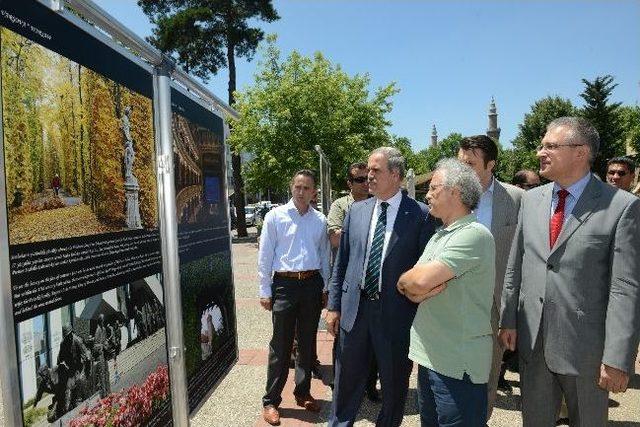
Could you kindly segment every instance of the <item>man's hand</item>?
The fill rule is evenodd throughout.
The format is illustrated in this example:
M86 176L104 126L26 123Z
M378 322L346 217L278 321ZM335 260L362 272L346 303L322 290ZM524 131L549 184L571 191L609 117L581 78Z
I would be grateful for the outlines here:
M327 324L327 329L330 334L335 337L338 334L340 321L340 312L336 311L327 311L325 320Z
M321 304L322 302L322 307L323 309L326 308L328 301L328 293L327 291L323 291L322 295Z
M265 310L270 311L272 310L272 299L270 298L260 298L260 304Z
M629 380L629 376L626 372L605 364L601 364L600 375L598 383L599 387L607 391L614 393L618 393L626 391Z
M498 333L498 339L502 346L506 349L513 351L515 351L516 347L517 334L516 329L500 329Z

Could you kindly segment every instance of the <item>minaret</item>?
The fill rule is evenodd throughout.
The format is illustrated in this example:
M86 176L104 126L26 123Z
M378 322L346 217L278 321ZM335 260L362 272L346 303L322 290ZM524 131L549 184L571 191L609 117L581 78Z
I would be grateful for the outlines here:
M435 123L432 127L431 140L431 146L435 147L438 143L438 137L436 128Z
M497 111L495 103L493 96L492 95L489 111L488 117L489 121L489 125L486 134L497 142L499 141L499 138L501 129L497 125Z

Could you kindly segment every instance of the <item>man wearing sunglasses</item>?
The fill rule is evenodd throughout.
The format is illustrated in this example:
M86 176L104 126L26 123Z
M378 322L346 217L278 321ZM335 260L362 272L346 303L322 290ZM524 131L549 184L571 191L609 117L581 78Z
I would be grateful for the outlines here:
M339 246L343 223L345 217L351 205L355 202L369 198L368 173L367 164L363 162L355 163L349 166L347 184L350 190L349 194L343 197L336 199L331 205L327 219L328 230L332 248L336 250Z
M606 177L607 183L622 190L630 191L635 178L635 164L630 158L622 156L623 157L617 157L610 159L607 163L607 172Z
M512 180L512 184L526 191L539 186L542 183L539 176L535 171L523 169L515 173Z

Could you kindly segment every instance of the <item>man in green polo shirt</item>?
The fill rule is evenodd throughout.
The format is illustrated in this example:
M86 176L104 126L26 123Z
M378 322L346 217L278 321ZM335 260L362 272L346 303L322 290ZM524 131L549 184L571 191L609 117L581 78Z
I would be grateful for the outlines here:
M414 302L420 302L411 330L409 358L419 364L418 377L418 401L422 426L462 426L466 427L485 426L487 414L487 384L491 368L492 348L491 310L495 280L495 245L491 232L471 214L480 200L482 188L476 174L470 167L455 159L445 159L437 165L427 196L431 215L442 219L443 225L430 240L416 266L399 278L398 289Z

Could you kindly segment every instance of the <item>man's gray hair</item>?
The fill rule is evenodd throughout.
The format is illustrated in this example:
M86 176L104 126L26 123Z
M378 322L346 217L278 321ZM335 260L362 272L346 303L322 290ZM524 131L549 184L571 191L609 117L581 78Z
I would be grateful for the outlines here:
M599 133L591 123L582 117L572 117L568 116L558 118L550 122L547 127L547 131L548 131L557 127L567 127L570 131L569 140L570 138L570 143L583 144L587 145L590 149L590 162L592 165L599 150L600 142Z
M470 210L474 210L478 205L483 191L478 177L475 171L471 167L457 159L453 158L449 158L438 161L434 172L442 171L443 187L450 188L457 188L460 192L461 202Z
M400 150L394 147L379 147L371 152L371 155L379 154L383 154L387 159L388 163L388 167L390 171L397 171L402 180L405 176L405 159L402 154Z

